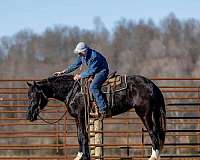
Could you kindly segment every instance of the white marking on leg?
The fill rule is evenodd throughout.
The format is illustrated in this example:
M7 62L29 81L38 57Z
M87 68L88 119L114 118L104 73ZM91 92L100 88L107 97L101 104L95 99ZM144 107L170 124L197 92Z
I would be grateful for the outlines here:
M152 159L158 160L160 156L159 155L159 150L154 150L152 147L152 154L150 159L151 159L154 160Z
M76 158L73 160L80 160L82 158L83 154L83 152L78 152Z

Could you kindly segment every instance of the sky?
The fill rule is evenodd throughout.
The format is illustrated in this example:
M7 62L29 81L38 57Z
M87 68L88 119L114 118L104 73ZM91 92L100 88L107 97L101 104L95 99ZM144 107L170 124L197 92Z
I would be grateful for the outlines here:
M94 29L94 17L100 17L106 27L107 27L111 32L119 20L123 18L130 19L137 21L140 19L149 20L147 19L151 18L157 23L172 12L180 19L194 18L200 20L200 0L1 0L0 7L0 37L5 36L11 36L23 29L31 28L35 32L40 34L44 31L46 27L52 27L58 25L78 26L83 29Z

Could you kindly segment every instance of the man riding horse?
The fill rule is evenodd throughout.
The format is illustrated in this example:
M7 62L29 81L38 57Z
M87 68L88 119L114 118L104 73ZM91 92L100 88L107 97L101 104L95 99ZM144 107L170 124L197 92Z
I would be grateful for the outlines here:
M88 67L85 71L81 73L74 76L74 80L78 80L82 78L88 78L92 76L93 77L93 81L90 85L90 91L94 97L96 103L99 108L99 112L95 113L98 115L94 115L92 116L101 117L105 117L109 116L109 114L107 102L106 98L103 94L101 90L102 85L106 80L108 76L109 72L108 64L105 57L100 53L92 49L86 44L83 42L79 42L76 47L74 51L75 54L78 54L78 57L74 63L70 65L64 70L60 72L55 72L54 75L57 75L66 74L74 71L83 65L86 64Z
M101 89L101 85L106 78L108 73L107 64L108 63L102 64L98 62L94 63L97 59L101 59L100 62L105 61L106 62L105 58L95 51L92 50L83 43L81 45L83 49L78 48L74 50L79 50L80 55L84 50L85 55L79 56L77 64L72 65L66 70L62 72L58 72L57 74L67 73L72 70L74 70L79 67L82 62L82 58L85 58L85 61L89 66L87 70L79 75L74 76L69 74L65 74L61 76L52 76L42 80L31 83L27 82L28 87L28 93L29 105L27 109L27 119L33 122L33 121L37 120L38 115L44 108L48 103L50 97L65 103L67 110L71 116L75 118L76 125L77 129L77 134L79 145L79 151L77 156L74 160L90 160L89 141L88 133L87 128L85 121L87 111L85 109L85 94L82 93L82 89L79 82L76 80L94 74L94 80L90 87L92 91L94 87L94 94L97 102L101 101L102 107L100 104L100 112L104 115L106 115L106 101L102 95ZM114 95L114 104L109 108L111 114L108 116L115 116L128 111L133 108L134 108L137 115L139 116L148 132L152 142L152 152L151 156L149 160L160 160L160 154L163 148L165 139L166 129L166 114L164 98L160 89L150 80L142 76L138 75L128 75L126 78L126 89L124 89L116 91ZM90 68L94 68L95 72L91 72ZM98 98L99 94L103 97ZM104 65L106 66L104 69Z

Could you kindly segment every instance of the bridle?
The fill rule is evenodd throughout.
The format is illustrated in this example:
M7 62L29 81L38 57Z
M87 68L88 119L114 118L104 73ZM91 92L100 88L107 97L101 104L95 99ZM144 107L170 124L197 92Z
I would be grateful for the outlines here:
M67 108L66 111L62 114L64 115L59 116L61 117L56 120L52 122L50 122L46 120L42 117L41 118L40 113L43 113L41 112L45 110L41 110L42 97L42 95L48 104L48 100L49 101L47 97L41 89L38 93L40 94L39 103L38 107L39 105L38 112L38 116L40 119L41 120L46 123L49 124L55 124L62 120L66 114L67 112ZM71 97L77 83L80 85L80 82L79 81L75 81L72 88L70 93L67 97L65 101L65 104L68 105L69 105Z

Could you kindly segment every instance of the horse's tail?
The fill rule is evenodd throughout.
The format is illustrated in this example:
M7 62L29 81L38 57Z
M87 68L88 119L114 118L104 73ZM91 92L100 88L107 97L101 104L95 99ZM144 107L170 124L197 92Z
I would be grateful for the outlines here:
M161 148L160 149L162 150L164 144L166 131L166 114L165 110L163 110L162 106L160 109L160 120L159 118L160 123L159 130L160 130L159 134L160 140L160 146Z
M155 123L155 127L156 131L158 134L160 141L160 150L162 150L165 140L166 128L166 114L164 98L159 88L157 88L157 86L155 87L158 89L157 92L156 97L158 101L156 102L155 106L156 106L154 111L153 112L153 120Z

